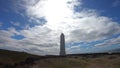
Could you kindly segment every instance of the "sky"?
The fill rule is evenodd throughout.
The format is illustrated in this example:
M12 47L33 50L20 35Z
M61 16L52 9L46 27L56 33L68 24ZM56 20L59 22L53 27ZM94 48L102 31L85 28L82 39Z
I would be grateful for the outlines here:
M3 49L17 51L25 52L38 55L59 55L60 45L60 33L64 33L65 37L65 41L66 53L69 54L91 53L102 52L108 52L112 50L120 50L120 1L118 0L0 0L0 49Z

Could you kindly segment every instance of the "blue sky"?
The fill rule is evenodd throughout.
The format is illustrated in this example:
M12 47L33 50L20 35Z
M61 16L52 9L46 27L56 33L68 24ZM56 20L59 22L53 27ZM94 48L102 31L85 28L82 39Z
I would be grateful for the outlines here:
M120 4L119 6L120 2L119 0L108 0L110 1L104 0L105 1L101 0L94 0L96 1L88 0L83 0L84 3L87 3L82 6L84 7L94 9L96 9L99 13L100 11L100 15L106 16L111 18L116 21L119 21L120 22L119 18L120 16L119 11L120 13L120 8L119 10Z
M118 0L67 0L47 0L43 1L39 0L0 0L0 49L5 49L9 50L22 51L33 54L41 55L52 54L59 54L59 37L61 33L65 33L66 43L66 51L68 54L79 53L103 52L105 52L114 49L120 49L120 13L119 15L120 9L119 10L120 5L120 1Z

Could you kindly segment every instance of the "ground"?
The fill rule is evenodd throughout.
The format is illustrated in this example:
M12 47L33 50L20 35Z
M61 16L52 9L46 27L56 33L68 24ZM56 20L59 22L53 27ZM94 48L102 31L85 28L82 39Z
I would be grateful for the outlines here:
M101 54L93 55L75 55L59 56L41 56L33 55L22 52L16 52L12 51L0 50L0 68L120 68L120 54L109 54L99 55Z

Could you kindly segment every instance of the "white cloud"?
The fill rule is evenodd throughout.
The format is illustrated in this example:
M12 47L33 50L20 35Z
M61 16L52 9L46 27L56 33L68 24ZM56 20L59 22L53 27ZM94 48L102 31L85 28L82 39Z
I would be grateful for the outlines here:
M20 48L26 52L37 54L59 54L59 37L61 33L64 33L66 38L66 43L75 42L88 42L100 40L105 39L113 35L120 33L120 26L117 22L111 21L113 20L109 18L104 16L100 16L97 12L91 9L83 10L85 9L78 11L80 12L75 12L74 7L75 5L81 7L81 5L82 1L74 0L25 0L25 1L23 0L24 4L24 6L22 3L22 7L25 8L26 13L30 19L33 18L35 19L33 20L38 20L42 18L44 18L48 21L43 25L38 25L34 27L28 28L20 31L18 34L23 35L25 38L21 40L15 40L18 46L14 45L13 46L18 48L19 50ZM10 31L16 33L18 33L13 30ZM75 48L73 47L71 46L71 48ZM8 39L12 40L11 38ZM67 50L69 51L68 53L71 51ZM9 37L8 35L7 37ZM4 33L3 34L4 36ZM8 34L9 36L9 33ZM78 49L79 51L79 48Z
M67 55L68 54L75 54L80 53L81 49L80 50L80 46L71 46L70 48L66 48Z
M31 38L24 35L25 34L27 34L28 35L25 30L23 32L26 32L22 34L27 38L20 40L19 40L11 38L12 36L19 35L22 33L22 31L20 32L16 31L14 28L8 28L8 30L0 30L0 47L1 49L5 49L17 51L22 51L27 52L33 54L41 55L52 54L58 54L59 50L58 46L55 45L59 45L57 43L53 43L53 39L52 42L50 42L46 43L42 41L46 39L42 39L42 37L40 38L41 37L37 38L35 37L31 35L29 36L32 36Z
M116 23L118 22L113 22L110 18L103 16L98 15L98 13L90 9L84 10L79 11L81 12L76 12L73 10L75 5L79 6L81 5L81 1L78 2L77 0L63 0L65 1L57 0L41 0L39 1L37 0L37 3L32 1L29 4L27 1L27 4L26 9L27 7L26 14L27 12L28 16L33 17L37 19L44 17L47 21L47 23L43 26L39 26L40 28L38 29L40 29L45 26L46 27L53 32L51 33L54 34L54 32L59 34L60 33L62 32L66 34L66 40L70 42L71 41L78 41L76 42L83 41L93 41L108 38L108 37L118 33L120 32L119 27L120 29L120 25ZM43 31L45 30L47 29L43 29ZM72 3L67 3L70 2ZM111 28L112 27L114 28Z
M20 23L19 22L15 22L11 21L10 23L15 26L20 26Z
M103 46L114 45L112 46L116 45L117 47L120 43L120 35L119 37L110 39L105 41L102 43L95 45L96 46Z
M11 38L11 36L13 36L18 33L16 31L14 28L10 28L9 30L0 30L0 47L3 46L1 47L5 46L3 47L8 46L10 46L15 48L17 46L13 46L15 45L17 41Z

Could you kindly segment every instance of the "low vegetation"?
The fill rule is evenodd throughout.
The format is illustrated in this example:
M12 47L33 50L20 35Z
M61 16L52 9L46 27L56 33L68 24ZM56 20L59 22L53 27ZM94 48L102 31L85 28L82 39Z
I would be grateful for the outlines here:
M120 55L118 54L105 55L95 56L94 55L90 56L81 56L69 55L64 57L56 56L38 56L29 54L22 52L17 52L4 50L0 50L0 68L120 68Z

